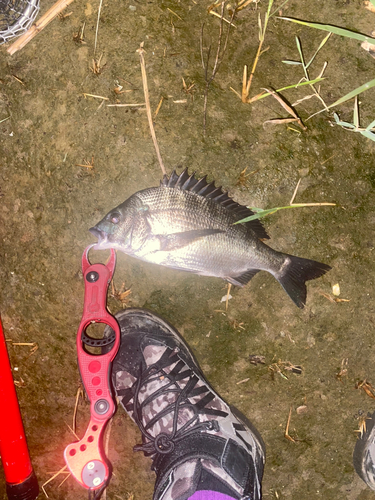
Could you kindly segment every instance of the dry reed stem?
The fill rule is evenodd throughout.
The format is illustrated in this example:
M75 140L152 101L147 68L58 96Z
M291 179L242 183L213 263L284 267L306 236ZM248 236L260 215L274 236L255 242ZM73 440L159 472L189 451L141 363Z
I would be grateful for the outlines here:
M207 59L205 63L203 53L203 40L204 24L202 25L201 34L201 59L203 68L205 75L206 86L204 96L203 123L203 134L206 135L207 111L208 92L211 84L214 79L221 64L226 51L231 26L237 10L233 10L229 24L226 37L223 48L221 50L223 30L224 12L225 1L221 1L221 6L220 23L218 41L217 48L214 65L212 71L211 75L212 76L208 77L208 66L210 57L211 47L208 48L207 55Z
M296 187L294 191L291 199L289 205L292 205L295 199L300 183L302 179L300 178L297 183Z
M178 19L182 21L182 18L177 14L169 8L167 6L167 10L177 17Z
M322 206L336 206L336 203L324 202L320 202L316 203L304 203L302 204L298 203L294 203L290 205L292 206L298 206L302 205L305 207Z
M164 99L162 96L161 98L154 114L154 120L155 120L157 116L163 102L163 98Z
M64 483L68 478L69 480L70 474L68 474L58 486L59 489Z
M229 300L230 292L232 285L231 283L228 283L228 288L226 298L226 305L225 309L227 312L228 308L228 304Z
M113 423L113 418L111 418L108 423L105 438L105 443L104 447L105 455L108 456L109 448L109 441L112 427Z
M246 378L244 379L237 382L236 381L236 385L240 385L240 384L248 382L250 379L251 378Z
M108 457L109 449L109 441L112 427L113 423L113 418L111 418L108 423L105 436L104 451L106 457ZM102 497L103 500L106 500L107 497L106 492L107 494L107 489L108 483L106 487L104 490Z
M79 385L76 396L75 406L73 415L73 419L72 430L74 434L75 436L76 434L76 418L79 400L79 399L82 395L83 398L83 392L82 387L83 386Z
M250 89L255 72L257 64L261 55L268 50L268 47L262 51L263 40L262 39L259 43L258 49L255 58L249 79L247 81L247 66L244 66L243 86L242 91L242 102L245 103L252 102L248 100L249 92L250 94ZM246 81L245 78L245 72L246 74Z
M367 420L372 418L366 415L364 415L359 418L359 429L354 431L355 433L359 433L358 439L359 437L359 439L363 437L364 433L366 433L367 429L366 419Z
M366 381L368 380L366 379L362 381L357 383L356 386L357 389L363 389L366 394L373 399L375 399L375 389L370 382Z
M16 81L17 81L24 86L25 86L25 83L19 78L17 76L13 74L12 77L13 75L13 79L14 77Z
M74 436L77 440L78 441L81 439L78 436L69 425L69 424L65 422L65 423L70 431L71 431Z
M219 18L222 17L219 14L214 11L213 11L208 12L212 15L213 15ZM232 21L225 19L227 18L223 18L223 22L224 21L229 24L235 28L237 27L232 23L230 22Z
M253 64L251 72L248 81L247 78L247 68L245 65L244 72L244 77L246 72L246 80L243 80L242 97L242 102L247 103L251 102L248 98L250 93L250 89L255 71L259 60L261 55L269 49L268 47L262 51L262 48L265 38L268 22L272 14L270 14L270 10L273 3L273 0L269 2L268 9L265 16L263 29L260 14L258 19L259 29L259 43L255 58Z
M56 473L42 485L42 489L46 497L46 498L50 498L49 497L45 489L45 486L51 482L54 479L64 472L67 468L66 464L65 466ZM70 472L69 474L68 478L70 476Z
M97 20L95 36L94 51L94 56L95 56L97 44L98 31L99 27L99 23L101 11L102 5L102 0L100 0L100 2L98 10L98 16Z
M83 22L82 28L81 28L79 32L78 32L74 35L73 36L73 40L77 43L85 44L86 43L84 40L84 33L86 22Z
M324 292L320 291L319 293L328 300L332 303L336 303L334 304L345 302L350 302L351 299L344 299L336 297L333 297L328 294Z
M269 90L267 88L263 89L266 91L275 98L286 111L292 116L294 120L288 119L280 119L285 123L292 121L296 121L296 122L303 130L307 130L307 127L305 126L300 118L292 107L275 91ZM274 123L278 122L274 119Z
M123 104L119 103L117 104L108 104L107 107L137 107L146 106L146 103L142 103L128 104Z
M83 94L85 98L88 97L92 97L97 99L108 100L110 99L108 98L103 96L95 95L87 93L83 93Z
M342 382L342 378L347 376L348 370L348 358L343 358L341 362L341 367L339 371L336 375L337 381L338 379L341 383Z
M238 2L237 6L237 10L238 12L242 10L250 4L253 3L257 3L256 0L242 0Z
M136 49L140 57L140 62L144 92L147 115L151 134L156 152L158 159L160 167L164 177L166 174L166 172L157 141L155 132L153 124L151 108L149 98L146 70L145 63L144 55L143 42L142 42L139 49Z
M292 411L292 407L290 407L289 415L288 418L284 434L284 437L290 441L295 443L296 442L294 438L292 438L289 434L289 429L291 417Z
M320 93L320 85L319 87L319 91L316 90L313 84L311 86L314 92L314 94L322 103L326 111L328 111L328 108L325 102L321 96ZM317 78L321 78L323 75L328 64L329 63L325 62L321 71ZM309 116L306 121L310 118Z
M91 71L96 75L100 75L102 72L106 63L102 66L101 65L101 61L103 57L104 54L102 53L98 59L93 58L92 60L92 64L93 65L89 66Z
M279 119L275 119L265 120L267 121L263 122L263 125L267 123L274 124L286 124L291 123L298 122L298 119L294 118L281 118Z
M7 51L11 56L16 52L21 49L33 38L41 31L61 12L70 4L74 1L72 0L58 0L46 13L21 36L9 47L8 47Z
M12 346L30 346L31 348L29 354L26 359L26 360L38 350L38 344L35 342L14 342L10 341L12 342Z
M321 165L323 165L336 156L337 156L338 153L335 153L328 158L322 162L321 161Z

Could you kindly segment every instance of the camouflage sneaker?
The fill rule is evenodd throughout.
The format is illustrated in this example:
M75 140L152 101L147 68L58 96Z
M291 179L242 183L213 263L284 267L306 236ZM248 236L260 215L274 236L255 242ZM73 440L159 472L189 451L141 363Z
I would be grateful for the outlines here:
M143 444L135 446L135 451L142 451L153 460L152 469L157 473L153 500L186 500L198 490L204 489L218 491L236 499L257 500L261 498L261 486L265 457L265 446L260 436L249 421L234 408L228 406L206 381L195 359L179 333L165 321L149 311L138 309L128 309L115 314L121 329L121 345L113 364L112 378L116 393L123 407L141 430ZM104 335L109 335L111 330L108 326Z
M375 412L372 415L368 414L368 419L365 421L366 425L363 433L356 443L353 455L354 468L363 481L373 490L375 490Z

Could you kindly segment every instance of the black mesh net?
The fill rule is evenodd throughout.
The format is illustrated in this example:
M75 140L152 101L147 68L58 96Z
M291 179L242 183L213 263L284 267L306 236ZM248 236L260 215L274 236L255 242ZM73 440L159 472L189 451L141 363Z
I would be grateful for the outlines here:
M0 0L0 44L6 42L12 38L20 35L30 27L36 16L39 10L39 0Z

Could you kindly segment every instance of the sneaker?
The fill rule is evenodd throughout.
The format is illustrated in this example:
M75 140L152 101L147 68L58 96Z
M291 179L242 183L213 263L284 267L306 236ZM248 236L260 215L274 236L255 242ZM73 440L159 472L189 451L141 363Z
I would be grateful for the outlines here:
M355 447L353 455L353 462L355 470L364 482L373 490L375 490L375 413L371 414L368 414L368 418L365 422L366 426L363 433L357 441Z
M121 404L132 419L138 426L142 434L142 444L135 446L134 451L141 451L153 459L152 469L157 473L153 500L186 500L198 490L213 490L238 500L259 500L261 496L261 486L265 457L265 446L259 434L249 421L235 407L229 407L207 382L188 346L176 330L164 320L149 311L138 309L127 309L115 314L121 329L121 345L112 365L112 379L115 390ZM111 335L111 329L107 325L104 336Z

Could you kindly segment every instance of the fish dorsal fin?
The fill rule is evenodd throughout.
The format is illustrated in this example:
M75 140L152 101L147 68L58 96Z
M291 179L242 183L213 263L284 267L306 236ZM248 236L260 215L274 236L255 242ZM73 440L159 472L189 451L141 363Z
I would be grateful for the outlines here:
M195 172L189 175L186 167L179 176L174 169L170 177L164 175L163 179L160 183L160 186L171 188L175 188L187 191L190 191L220 204L235 215L238 220L254 215L254 212L247 208L247 207L236 202L229 196L227 192L223 191L221 187L216 187L214 182L208 183L205 176L199 179L195 178ZM258 238L263 239L269 239L265 229L260 221L257 219L246 223L244 225L253 230Z

